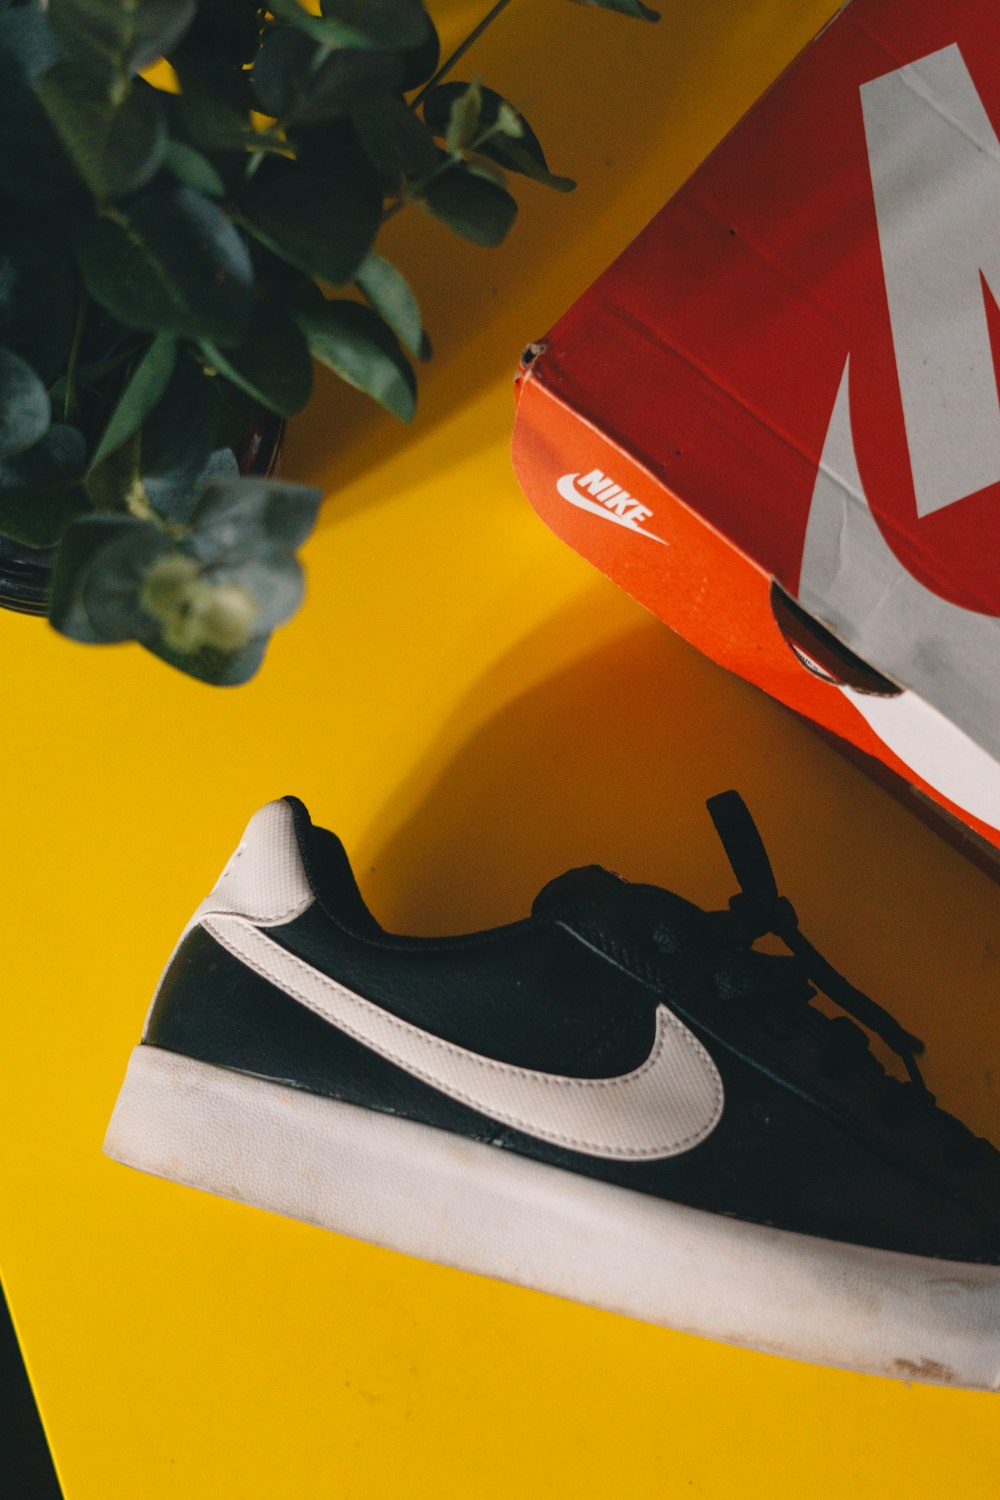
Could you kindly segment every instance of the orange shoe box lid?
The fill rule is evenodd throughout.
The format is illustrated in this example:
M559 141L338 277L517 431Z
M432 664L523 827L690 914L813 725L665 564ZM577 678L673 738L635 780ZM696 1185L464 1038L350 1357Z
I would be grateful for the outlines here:
M523 489L549 527L698 647L877 760L993 846L1000 847L1000 314L1000 20L993 0L851 0L612 266L527 354L520 377L512 456Z

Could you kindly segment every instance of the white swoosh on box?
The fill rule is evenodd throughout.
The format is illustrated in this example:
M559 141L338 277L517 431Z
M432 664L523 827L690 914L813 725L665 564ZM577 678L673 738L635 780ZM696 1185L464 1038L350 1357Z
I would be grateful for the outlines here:
M723 1084L715 1063L690 1030L664 1005L657 1006L655 1035L650 1054L638 1068L621 1075L600 1079L571 1077L526 1069L478 1054L430 1033L385 1010L284 949L251 924L238 917L216 914L203 919L203 927L232 955L333 1026L443 1094L535 1138L597 1157L637 1161L670 1157L691 1149L712 1133L722 1113Z
M597 515L608 521L642 535L663 545L669 545L666 540L648 531L636 521L621 515L582 493L576 486L575 481L580 475L569 474L560 477L556 485L557 491L561 497L577 507Z
M1000 828L1000 737L994 705L1000 647L1000 618L960 607L927 589L896 557L872 515L861 477L854 443L850 404L848 359L838 389L814 487L803 552L798 592L799 602L863 658L891 676L923 686L924 692L880 699L845 687L841 689L888 748L947 798L993 828ZM970 713L984 743L965 730ZM924 700L932 690L937 697L933 706ZM930 684L922 680L930 669Z

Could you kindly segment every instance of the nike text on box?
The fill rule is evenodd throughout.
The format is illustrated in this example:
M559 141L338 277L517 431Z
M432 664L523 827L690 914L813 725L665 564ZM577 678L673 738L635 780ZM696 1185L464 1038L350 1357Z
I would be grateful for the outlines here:
M524 490L550 527L698 647L831 731L992 855L1000 848L1000 410L997 373L1000 282L1000 59L994 0L852 0L621 256L537 346L519 378L513 460Z

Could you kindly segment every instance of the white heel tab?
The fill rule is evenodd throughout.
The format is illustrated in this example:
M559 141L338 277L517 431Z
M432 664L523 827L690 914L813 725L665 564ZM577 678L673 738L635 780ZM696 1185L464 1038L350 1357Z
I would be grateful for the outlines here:
M267 804L254 814L212 891L194 913L189 928L211 914L239 915L261 926L279 925L298 917L316 899L306 874L297 839L292 808L286 801L278 800Z

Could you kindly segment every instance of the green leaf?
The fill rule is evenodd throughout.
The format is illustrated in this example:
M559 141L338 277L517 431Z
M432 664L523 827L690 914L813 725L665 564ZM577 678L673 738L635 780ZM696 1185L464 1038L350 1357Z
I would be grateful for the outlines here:
M137 505L141 508L143 498L139 478L140 439L138 433L133 433L98 463L92 463L85 476L84 482L91 509L101 512L133 512Z
M320 490L292 482L252 478L209 483L200 499L191 521L191 545L195 555L205 564L225 563L228 567L274 549L288 552L300 547L313 529L322 495Z
M251 74L254 92L262 110L281 119L284 125L344 118L353 107L380 93L390 93L400 87L404 72L402 59L391 53L371 52L347 49L329 50L295 28L274 29L266 38Z
M366 45L393 51L403 51L419 48L426 42L431 27L422 0L320 0L320 9L324 17L342 26L356 29L364 36Z
M660 13L650 9L638 0L574 0L574 3L617 12L635 18L651 22L658 22L660 18Z
M450 153L459 154L473 143L479 127L482 96L478 79L469 84L456 86L458 90L452 96L445 133L445 146Z
M0 459L8 458L30 448L42 438L50 425L50 403L45 387L33 369L16 354L0 347Z
M352 110L352 118L357 135L369 158L379 172L386 187L394 193L419 184L438 169L441 159L441 154L425 124L394 94L381 94Z
M189 59L217 61L236 67L251 61L257 53L264 18L259 0L200 0L195 19L179 41L170 50L170 60L175 66Z
M85 462L85 443L80 431L58 423L50 427L38 443L17 455L0 461L0 531L32 547L49 547L56 543L70 520L87 507L79 482Z
M81 588L81 602L91 627L99 640L108 643L123 642L130 639L155 640L159 632L151 619L144 618L139 602L139 594L146 577L156 563L176 551L176 542L153 523L137 518L132 518L92 553Z
M170 139L167 144L163 159L163 166L184 186L211 198L222 199L226 192L225 185L215 168L203 154L185 142Z
M524 136L525 130L524 122L515 109L505 101L501 101L498 108L497 119L497 125L501 133L513 139L520 139Z
M425 200L427 209L456 233L478 245L492 247L502 243L517 214L517 203L501 186L461 166L455 166L437 177L429 186Z
M269 633L298 607L303 593L302 569L292 553L313 527L321 493L303 486L256 480L223 479L210 482L202 492L187 529L178 541L152 523L133 517L85 517L68 531L57 558L50 616L56 628L78 640L111 642L133 639L187 675L222 686L245 682L260 666Z
M95 467L138 431L147 416L161 399L174 368L177 352L175 335L161 331L155 337L128 381L105 429L91 460L91 468Z
M539 140L525 118L494 90L483 87L481 91L481 107L479 117L479 137L475 150L508 170L528 177L557 191L566 192L573 190L575 183L572 179L555 175L550 172ZM436 135L441 136L449 129L452 113L458 105L467 86L460 83L449 83L436 88L428 95L424 105L424 114L428 125Z
M112 101L102 86L68 61L58 63L36 84L36 90L55 129L89 189L102 201L135 191L150 180L162 162L167 142L165 114L159 94L140 80L119 104Z
M142 425L138 464L140 481L148 503L158 515L173 524L187 522L192 514L207 472L213 465L215 453L225 441L218 433L218 388L225 383L220 377L208 378L196 359L182 349L163 397Z
M50 623L62 634L77 641L89 644L99 643L102 638L95 632L83 603L83 589L90 566L99 551L112 540L141 523L129 517L87 516L74 521L67 529L56 552L51 581L48 611Z
M381 221L382 189L373 171L367 179L359 173L328 175L303 164L274 160L264 163L245 191L241 203L243 222L256 238L292 265L310 275L339 285L350 281L373 243Z
M415 408L416 384L413 372L395 336L375 312L357 303L338 300L326 303L324 308L297 313L298 321L305 334L314 357L351 385L366 393L404 421L411 421Z
M5 9L0 41L0 77L7 86L16 78L32 84L58 60L60 53L47 16L36 6L21 6Z
M237 343L246 332L252 309L253 272L249 254L240 235L218 207L188 188L155 191L119 209L106 211L78 232L75 249L89 291L109 311L128 327L205 338L224 345Z
M404 74L399 90L405 94L417 89L431 79L437 70L440 60L440 44L438 35L431 18L427 16L428 33L425 39L418 47L403 49L401 59L404 66Z
M100 76L124 79L150 65L176 44L195 16L195 0L49 0L48 8L52 26L73 68Z
M176 108L181 126L197 145L211 151L237 151L243 153L250 149L281 152L287 149L281 142L258 131L251 120L251 110L254 104L249 73L224 65L185 60L177 64L177 75L182 90L176 101Z
M0 189L21 204L42 205L49 211L72 211L84 195L78 179L34 91L33 83L58 60L58 49L46 17L34 6L3 10L0 31Z
M101 549L117 537L142 524L131 517L85 516L73 522L66 531L55 554L48 605L49 621L55 629L68 638L87 644L101 644L103 639L93 628L83 602L83 591L90 566Z
M401 51L418 47L426 41L429 25L427 16L419 0L323 0L320 18L305 10L297 0L278 0L268 8L280 19L299 28L316 40L334 47L383 49Z
M366 257L357 274L357 284L373 307L408 349L419 359L426 360L431 356L430 342L423 329L419 306L407 281L391 263L373 252Z
M282 416L291 416L306 405L312 390L312 364L305 338L288 310L277 301L270 299L257 304L246 341L227 355L211 342L203 341L202 348L210 364L266 407Z
M76 267L65 245L37 234L12 228L0 231L0 342L27 361L46 385L51 385L66 367L74 328L79 297L82 291Z

